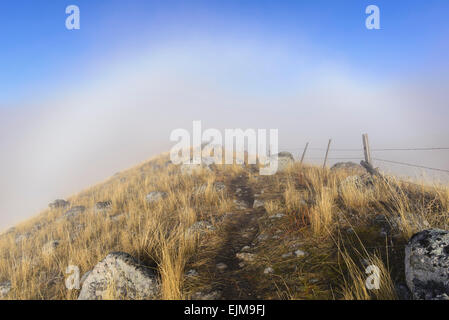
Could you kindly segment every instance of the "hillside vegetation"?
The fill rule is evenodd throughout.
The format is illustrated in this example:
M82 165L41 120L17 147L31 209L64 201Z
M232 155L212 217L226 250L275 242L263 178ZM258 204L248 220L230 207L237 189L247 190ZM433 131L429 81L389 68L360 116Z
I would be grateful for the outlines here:
M154 270L160 284L159 299L400 299L404 286L404 246L415 232L432 227L449 229L449 189L441 186L418 185L389 177L382 179L369 176L361 169L326 169L294 163L273 176L259 176L257 166L226 165L205 167L195 172L182 172L181 167L170 163L166 154L121 173L68 199L69 205L52 208L0 235L0 283L10 283L10 290L3 299L77 299L80 291L67 289L65 283L67 266L78 266L82 275L112 252L127 252L141 264ZM380 288L375 290L366 289L367 265L376 265L380 271ZM109 299L129 298L111 290ZM161 196L149 201L147 194L160 191Z

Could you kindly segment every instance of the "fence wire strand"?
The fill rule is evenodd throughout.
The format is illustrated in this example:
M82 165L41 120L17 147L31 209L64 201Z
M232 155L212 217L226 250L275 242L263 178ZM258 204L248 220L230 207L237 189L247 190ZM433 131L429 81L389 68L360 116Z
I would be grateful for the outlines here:
M373 160L390 163L401 165L403 165L413 167L420 168L437 171L449 173L449 170L437 168L430 167L419 165L407 163L396 161L373 158Z
M417 148L383 148L371 149L372 152L404 151L428 151L449 150L449 147L421 147ZM387 163L406 166L447 173L449 173L449 170L445 169L437 168L416 164L407 163L399 161L390 160L375 158L371 158L374 160ZM329 151L332 152L363 152L363 148L330 148ZM328 157L327 160L362 160L365 158L363 157L348 156L350 157ZM303 159L316 160L321 160L326 158L324 157L309 157L306 155ZM307 150L314 151L326 151L326 148L307 148ZM288 150L305 150L305 148L281 148Z

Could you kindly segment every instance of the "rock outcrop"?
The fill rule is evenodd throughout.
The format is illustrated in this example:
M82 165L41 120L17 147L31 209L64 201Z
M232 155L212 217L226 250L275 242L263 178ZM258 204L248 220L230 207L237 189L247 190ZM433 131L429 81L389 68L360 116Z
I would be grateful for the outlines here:
M107 255L102 261L98 263L88 275L83 284L79 295L78 300L89 300L116 299L155 299L159 297L160 290L158 281L153 271L146 267L139 265L135 259L127 253L121 252L115 252Z
M366 170L360 165L353 162L339 162L335 164L329 169L332 171L339 170L343 170L350 173L355 175L359 174L363 174L366 173Z
M75 218L80 214L81 214L87 209L83 206L75 206L70 209L63 214L62 218L66 218L70 219L71 218Z
M67 201L62 199L58 199L49 204L49 207L52 209L63 208L67 207L70 203Z
M0 283L0 298L4 298L8 295L11 290L11 283L10 281L7 281Z
M96 203L95 208L95 209L97 213L101 213L110 210L112 206L112 201L110 200L105 200L107 201L98 202Z
M188 236L200 235L204 235L206 233L211 231L215 231L216 229L210 222L206 221L200 221L196 222L191 226L187 229L186 234Z
M412 293L414 299L433 300L444 300L449 299L449 232L441 229L427 229L412 236L405 250L405 273L407 285Z
M278 156L277 157L278 162L278 166L277 170L279 171L282 171L289 167L290 165L294 163L294 158L292 154L288 152L280 152L276 155L271 157L270 161L273 161L274 157Z
M181 174L188 175L192 175L201 172L201 170L212 171L212 169L215 164L215 159L212 157L202 157L201 160L201 164L183 164L180 166L180 170Z

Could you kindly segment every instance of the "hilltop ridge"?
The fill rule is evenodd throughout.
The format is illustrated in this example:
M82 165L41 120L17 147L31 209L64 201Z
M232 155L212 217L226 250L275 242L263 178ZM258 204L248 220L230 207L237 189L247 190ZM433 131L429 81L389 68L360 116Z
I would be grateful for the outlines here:
M229 299L407 299L419 291L408 283L420 275L413 274L413 266L405 264L407 244L413 235L424 230L449 230L449 192L447 188L413 184L390 177L380 179L367 173L360 165L342 164L326 169L301 164L286 155L280 170L273 176L260 176L256 165L223 165L205 164L194 167L171 164L166 153L130 169L119 173L107 180L67 199L56 200L41 214L0 235L0 296L6 299ZM374 265L379 269L380 287L374 291L366 287L366 267ZM67 289L67 279L78 272L79 284ZM108 283L107 274L119 269L123 277ZM441 297L446 289L442 289L428 298ZM96 288L95 294L88 293L87 287Z

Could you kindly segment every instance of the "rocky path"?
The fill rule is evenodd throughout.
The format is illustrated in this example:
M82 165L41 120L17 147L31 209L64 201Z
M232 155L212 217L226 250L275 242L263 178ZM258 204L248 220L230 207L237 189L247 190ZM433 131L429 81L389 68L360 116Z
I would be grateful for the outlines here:
M221 292L221 299L256 299L254 288L252 286L254 275L246 271L243 264L244 262L236 256L244 247L251 247L259 231L258 219L264 212L264 208L253 209L254 195L254 191L248 186L248 182L245 175L231 181L231 192L235 195L236 201L236 209L232 219L228 219L224 227L225 239L221 248L215 258L215 262L217 266L216 275L217 282L220 283L220 288L216 288Z

